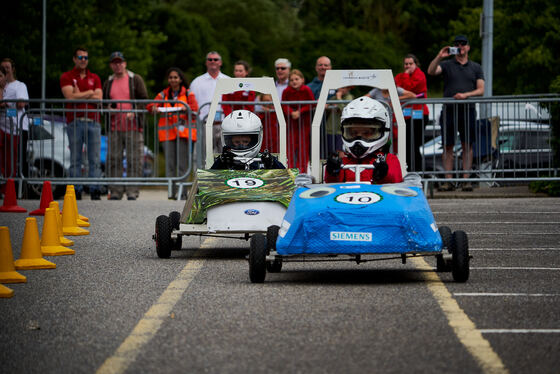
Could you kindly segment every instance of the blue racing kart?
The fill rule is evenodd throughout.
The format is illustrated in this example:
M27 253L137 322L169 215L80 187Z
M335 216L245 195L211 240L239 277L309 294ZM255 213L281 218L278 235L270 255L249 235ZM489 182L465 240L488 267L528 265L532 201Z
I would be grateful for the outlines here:
M266 235L256 234L252 237L249 258L249 270L250 280L255 283L265 282L266 272L280 272L284 262L353 260L357 263L383 259L401 259L404 264L409 256L437 256L437 271L451 271L456 282L468 281L469 267L468 238L464 231L453 232L446 226L438 227L422 190L419 176L409 173L402 184L375 185L360 183L316 184L295 183L300 185L295 191L280 227L270 225ZM362 165L345 165L346 167L373 167Z

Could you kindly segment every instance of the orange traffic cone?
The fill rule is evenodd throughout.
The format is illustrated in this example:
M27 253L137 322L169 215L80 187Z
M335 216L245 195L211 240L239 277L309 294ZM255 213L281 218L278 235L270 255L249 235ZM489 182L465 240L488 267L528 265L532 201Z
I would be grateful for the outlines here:
M89 231L80 227L78 228L75 208L73 202L75 203L75 196L71 193L66 193L64 198L62 220L62 226L63 234L72 236L77 235L88 235Z
M13 290L0 284L0 298L10 298L13 296L14 292Z
M8 227L2 226L0 229L0 283L23 283L27 281L26 277L15 270L14 263L12 248L11 244L9 231Z
M51 208L46 208L45 217L43 224L43 228L41 240L41 251L44 256L72 255L76 253L73 249L67 248L61 245L58 232L58 224L56 215L58 212Z
M28 211L26 209L17 205L17 201L15 189L15 184L13 179L8 179L6 184L6 188L5 193L4 202L2 207L0 207L0 212L5 212L24 213Z
M74 245L74 241L71 240L64 237L62 229L62 214L61 216L59 205L57 201L51 201L49 205L49 208L53 208L55 210L57 221L57 227L59 238L61 245L66 246L66 247Z
M15 261L15 267L17 270L38 269L47 269L56 268L56 264L46 260L42 256L39 234L36 218L32 217L26 218L26 221L20 257L21 258Z
M71 201L75 211L76 221L76 222L79 227L87 227L91 226L89 222L80 218L81 217L82 217L78 212L77 203L74 190L71 190L70 193L72 197Z
M41 193L40 206L39 208L29 213L31 215L39 215L44 216L45 212L45 208L46 209L49 207L49 203L54 200L53 197L51 183L50 181L44 181L43 186Z
M79 214L77 210L77 204L75 194L75 189L73 185L67 185L66 193L72 192L74 196L74 202L76 206L76 215L77 219L79 219L83 221L89 221L89 218Z

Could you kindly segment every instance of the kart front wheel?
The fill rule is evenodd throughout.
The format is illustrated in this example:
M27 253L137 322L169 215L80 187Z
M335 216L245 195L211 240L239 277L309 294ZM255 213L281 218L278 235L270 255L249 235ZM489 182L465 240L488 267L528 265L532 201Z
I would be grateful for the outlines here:
M172 211L169 215L170 225L171 223L172 230L179 230L180 220L181 214L177 211ZM180 250L182 247L182 237L181 235L177 235L176 239L172 240L172 249L175 250Z
M168 217L164 215L157 216L155 227L155 234L156 250L158 257L163 258L169 258L171 253L171 232L172 230L170 221Z
M466 282L469 277L469 266L470 258L468 248L468 240L467 235L463 230L458 230L453 233L452 240L453 244L452 253L452 271L453 279L457 282Z
M452 247L453 243L452 236L452 232L450 228L446 226L439 227L439 232L442 238L442 252L446 250L450 253L452 253ZM444 259L443 254L437 254L436 257L436 272L447 272L451 270L451 265L448 260Z
M257 233L252 236L250 241L249 262L249 275L251 283L263 283L265 279L266 273L266 254L267 250L266 245L266 240L263 234Z
M267 241L267 254L270 254L270 251L276 251L276 242L278 237L279 227L280 226L274 225L267 227L266 243ZM266 261L266 267L267 271L273 273L280 272L282 268L282 259L278 258L271 261Z

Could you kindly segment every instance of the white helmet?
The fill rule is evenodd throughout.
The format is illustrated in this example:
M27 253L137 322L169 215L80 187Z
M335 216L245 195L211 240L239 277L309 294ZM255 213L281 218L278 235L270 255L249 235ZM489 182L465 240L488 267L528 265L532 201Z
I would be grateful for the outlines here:
M379 149L386 144L390 134L390 121L387 109L378 101L365 96L352 100L343 110L341 120L341 124L343 144L343 150L356 158L363 158Z
M253 113L247 110L235 110L223 119L221 126L222 130L221 140L224 147L229 147L231 152L240 157L251 158L255 157L258 153L261 147L263 129L261 121L259 117Z

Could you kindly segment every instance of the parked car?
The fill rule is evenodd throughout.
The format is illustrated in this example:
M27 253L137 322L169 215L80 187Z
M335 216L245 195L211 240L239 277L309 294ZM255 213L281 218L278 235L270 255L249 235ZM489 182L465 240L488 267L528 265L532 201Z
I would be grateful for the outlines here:
M489 121L478 121L480 131L477 135L477 141L473 143L473 169L478 169L482 176L488 176L492 174L489 170L496 169L510 169L511 171L527 173L533 169L551 167L553 158L553 151L551 147L551 125L534 122L523 122L506 120L501 122L497 134L497 138L492 143L492 130ZM420 150L423 160L425 175L429 176L431 171L444 171L442 160L443 148L441 135L421 145ZM457 160L458 169L462 169L462 148L457 136L457 142L454 146L454 153ZM444 176L439 173L439 177Z
M29 132L27 148L28 178L52 178L50 177L62 178L67 176L70 165L70 152L65 120L63 117L49 116L29 118ZM28 184L28 197L34 198L40 197L42 186L41 184ZM58 199L65 195L65 185L52 184L53 198Z
M69 146L69 142L66 130L66 123L64 117L48 116L30 118L29 135L27 150L27 156L29 172L28 178L49 178L51 177L62 178L69 176L69 172L71 156ZM143 177L148 177L153 176L154 164L154 153L146 146L144 146L144 160ZM107 135L101 135L101 149L100 158L101 162L102 176L105 176L105 167L107 159ZM40 197L42 184L28 184L28 197L33 198ZM65 185L57 185L53 184L53 198L58 199L65 195ZM123 164L124 176L126 176L126 151L123 156ZM84 154L83 160L87 160Z

